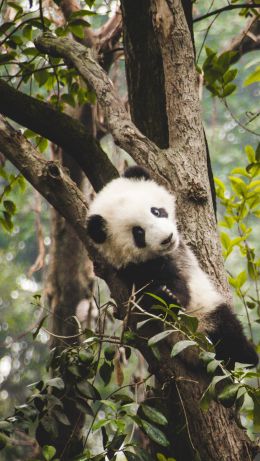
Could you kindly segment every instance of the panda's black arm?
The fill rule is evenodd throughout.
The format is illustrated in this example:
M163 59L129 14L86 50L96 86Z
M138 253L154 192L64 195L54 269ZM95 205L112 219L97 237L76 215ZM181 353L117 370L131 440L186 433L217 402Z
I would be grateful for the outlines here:
M118 270L118 275L129 288L131 290L134 284L136 291L142 290L142 292L150 292L164 299L168 303L174 303L179 304L184 308L186 308L189 302L189 293L186 281L183 278L171 257L160 257L136 264L128 264L125 268ZM151 301L149 305L153 305Z
M216 354L216 358L219 359L224 360L227 365L231 368L233 368L235 362L247 363L256 366L258 362L258 356L253 346L244 333L241 324L229 306L225 304L221 304L213 311L207 315L207 323L212 326L207 332L208 336L215 346Z

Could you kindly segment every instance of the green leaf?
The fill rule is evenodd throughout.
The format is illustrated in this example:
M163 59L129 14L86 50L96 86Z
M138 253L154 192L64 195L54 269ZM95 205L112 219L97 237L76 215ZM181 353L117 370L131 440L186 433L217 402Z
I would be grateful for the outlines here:
M47 82L47 81L49 77L49 73L44 69L37 71L34 73L34 77L37 82L40 88L41 87Z
M247 276L246 271L242 271L237 277L236 279L237 281L237 288L241 288L247 280Z
M84 37L84 26L72 24L69 24L68 28L72 33L72 34L81 39L85 38Z
M222 72L223 73L224 73L228 70L230 63L231 58L232 56L230 51L225 51L227 52L223 52L218 58L217 62L219 67L221 68Z
M52 446L46 445L42 447L42 454L45 460L47 461L51 461L54 457L56 453L56 449Z
M96 388L91 384L87 381L77 383L76 386L78 390L84 397L89 398L95 400L100 399L100 396Z
M250 178L250 176L246 170L245 168L241 167L237 167L233 169L232 169L231 173L232 175L235 174L239 174L248 178Z
M76 105L75 99L73 95L71 94L66 94L68 93L61 95L61 100L72 107L75 107Z
M247 186L245 182L240 178L232 176L229 176L230 181L232 185L233 190L239 195L245 196L247 192Z
M84 349L80 349L79 352L79 358L83 363L88 365L91 364L94 358L93 352L90 348L86 350Z
M89 27L90 25L90 23L81 17L77 17L79 18L74 19L69 22L70 25L77 26Z
M14 214L16 210L16 206L14 202L10 200L5 200L3 203L4 206L7 211L10 215L13 215Z
M128 461L141 461L141 458L137 455L134 453L128 451L124 451L123 453L127 460Z
M168 457L167 459L163 454L159 453L157 453L156 456L158 461L168 461Z
M110 450L117 451L123 443L126 437L126 434L121 434L116 433L112 440L107 444L109 449Z
M55 377L57 378L53 378L46 381L46 385L52 387L56 388L60 390L62 390L66 387L65 386L63 379L59 377Z
M259 392L255 391L255 392L250 394L251 398L252 397L254 404L253 416L254 420L254 427L256 432L259 432L260 430L260 399Z
M104 355L106 360L111 361L114 359L116 352L116 348L113 346L110 346L106 347L104 351Z
M226 407L231 407L234 403L236 399L237 393L239 389L242 386L239 384L230 384L225 387L224 390L223 389L219 395L218 393L218 398L222 404Z
M219 86L207 84L206 87L214 96L220 96L220 88L217 87Z
M101 428L102 427L103 427L110 423L110 420L108 419L100 419L100 420L96 422L93 426L93 431L95 431Z
M210 375L211 374L215 373L216 369L220 366L221 362L219 360L213 359L215 360L210 361L207 366L207 371Z
M148 344L150 347L155 345L157 343L173 333L173 330L166 330L164 331L159 333L149 339Z
M248 261L247 267L248 273L251 279L256 281L258 278L259 277L257 268L255 263L251 261Z
M0 221L3 227L6 231L10 232L12 231L14 226L12 221L11 216L8 212L4 211L3 214L3 218L0 218Z
M255 157L257 162L260 162L260 142L259 142L255 152Z
M68 426L71 424L66 414L58 409L56 409L52 411L57 420L62 424Z
M0 450L1 450L7 446L11 441L9 437L2 433L0 433Z
M247 307L250 309L253 309L258 305L254 302L246 302Z
M187 327L190 332L195 333L197 330L199 322L197 317L192 316L181 312L180 315L181 321L184 326Z
M92 16L96 15L96 12L88 10L82 9L83 10L76 11L72 13L71 14L69 19L81 17L88 16Z
M221 240L221 242L223 246L226 250L228 250L231 244L231 240L228 234L224 233L226 232L221 232L220 236Z
M23 35L27 40L31 41L32 39L32 26L30 24L26 24L24 28L23 29ZM38 54L38 51L36 50L35 49L35 53Z
M122 402L122 404L126 404L133 403L134 401L134 399L130 396L125 394L117 393L111 397L111 398L117 402Z
M226 188L225 184L218 178L216 177L215 176L214 181L217 187L217 192L218 196L222 198L223 196L224 198L224 195Z
M17 179L18 184L20 188L21 192L24 192L26 188L26 182L24 177L20 174Z
M2 64L6 64L10 61L11 61L15 58L16 54L15 52L11 52L9 53L4 53L0 55L0 65Z
M236 84L232 83L227 83L229 84L225 85L222 95L223 98L228 96L234 92L236 90L237 86Z
M243 84L243 86L248 86L252 84L260 81L260 66L257 66L253 73L250 74L245 80Z
M166 307L168 307L168 305L164 299L158 296L153 293L149 292L146 292L144 293L150 296L155 299L161 303Z
M245 151L249 162L252 163L254 163L256 160L256 155L254 149L251 145L246 145L245 147Z
M197 344L195 341L191 340L184 340L177 342L173 347L171 353L171 357L174 357L184 350L188 347L192 346L196 346Z
M105 386L110 382L112 374L114 370L114 365L105 361L102 365L99 370L99 373L105 385Z
M227 70L223 76L223 80L225 85L230 82L236 77L238 70L236 69L229 69L231 70Z
M205 49L207 56L215 56L217 53L213 50L207 46L205 46Z
M165 416L157 409L153 407L149 406L145 404L142 404L141 407L143 412L148 419L160 425L167 425L168 423L168 422Z
M48 139L41 137L36 138L40 140L39 141L37 144L37 148L41 151L39 152L44 152L48 146L48 140L46 140Z
M24 51L23 49L23 54L26 56L37 56L39 53L37 49L33 47L30 47L26 48Z
M158 445L165 446L165 447L169 445L169 442L166 437L164 433L159 429L155 426L151 424L144 420L141 420L142 426L143 429L150 439L157 443Z
M203 411L207 411L209 407L211 401L215 398L216 394L216 392L215 388L216 384L222 380L227 379L229 375L227 373L226 375L220 376L214 376L211 382L208 387L204 392L201 398L200 403L200 407Z
M93 412L91 407L90 406L84 398L77 397L76 401L76 405L77 409L78 409L83 413L85 413L91 416L93 416Z
M95 1L96 0L85 0L85 2L89 7L90 8L94 5Z

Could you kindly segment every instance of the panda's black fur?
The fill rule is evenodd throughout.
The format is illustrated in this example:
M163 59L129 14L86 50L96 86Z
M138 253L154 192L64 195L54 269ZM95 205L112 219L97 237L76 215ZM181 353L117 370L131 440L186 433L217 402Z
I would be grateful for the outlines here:
M119 276L129 289L134 285L137 291L149 286L149 291L162 296L168 301L173 301L177 302L190 313L197 316L201 327L212 341L215 346L217 358L224 360L232 366L235 361L256 365L258 361L257 354L243 332L241 324L225 301L215 288L206 273L202 271L195 256L181 238L177 229L175 214L175 198L164 188L153 181L147 171L141 167L135 166L127 169L123 178L119 178L112 181L99 192L90 206L87 228L88 234L101 254L116 270Z

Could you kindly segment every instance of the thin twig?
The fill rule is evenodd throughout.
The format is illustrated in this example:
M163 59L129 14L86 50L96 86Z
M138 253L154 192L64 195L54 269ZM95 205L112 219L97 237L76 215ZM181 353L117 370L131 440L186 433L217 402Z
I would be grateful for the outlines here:
M46 29L44 21L44 16L43 9L42 0L39 0L39 4L40 18L43 29L44 32Z
M178 385L175 379L175 384L176 388L179 398L183 411L186 424L187 431L190 442L191 445L194 451L196 451L196 449L194 445L191 437L191 433L190 432L188 419L186 411L181 395Z
M248 128L242 123L240 121L234 114L231 110L228 104L227 103L226 99L223 99L223 102L226 108L233 119L238 125L246 131L256 136L260 137L260 133L258 133Z
M234 5L236 4L231 4L217 10L214 10L203 15L193 19L193 23L200 21L217 14L218 15L223 12L230 11L234 9L253 8L260 8L260 5L258 4L252 3L254 4L243 3L245 4Z
M203 48L208 35L210 30L218 16L219 15L216 15L207 28L206 32L201 45L196 61L197 65Z

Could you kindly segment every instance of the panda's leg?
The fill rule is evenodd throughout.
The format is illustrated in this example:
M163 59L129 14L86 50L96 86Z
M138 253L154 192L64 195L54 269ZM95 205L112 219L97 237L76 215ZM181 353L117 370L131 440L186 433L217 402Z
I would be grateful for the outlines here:
M216 352L216 358L224 360L229 367L234 366L234 362L239 362L253 365L257 365L258 361L258 356L252 344L246 337L243 331L241 324L229 306L225 304L221 304L213 311L209 314L207 314L206 322L209 326L207 333L210 339L214 344Z

